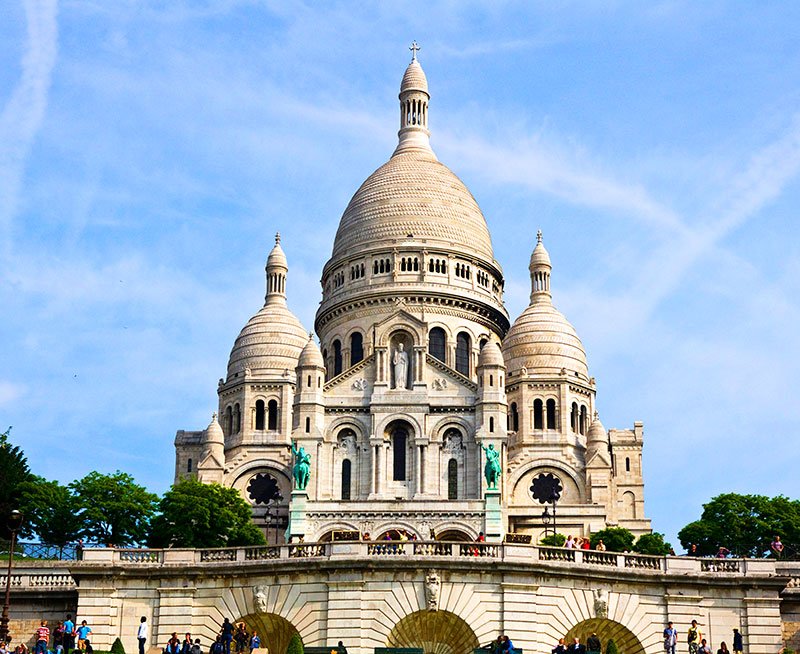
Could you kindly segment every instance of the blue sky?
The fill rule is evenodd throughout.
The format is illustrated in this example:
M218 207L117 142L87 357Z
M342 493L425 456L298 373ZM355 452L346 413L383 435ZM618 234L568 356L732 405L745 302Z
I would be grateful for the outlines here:
M319 277L342 212L358 185L390 155L396 141L398 85L416 38L431 89L430 121L434 151L468 185L485 213L507 281L506 305L513 320L528 302L527 260L540 227L553 261L554 302L579 330L598 384L598 408L606 428L645 423L646 507L655 529L673 538L713 494L730 491L800 496L799 457L792 390L800 363L800 239L797 234L800 199L800 4L789 2L532 2L320 3L245 1L190 2L10 0L0 4L0 341L0 428L13 424L12 439L24 448L36 473L67 482L92 470L126 470L154 491L163 492L172 480L175 430L204 428L216 406L216 387L235 335L263 301L263 262L279 229L290 264L289 305L310 329L319 298Z

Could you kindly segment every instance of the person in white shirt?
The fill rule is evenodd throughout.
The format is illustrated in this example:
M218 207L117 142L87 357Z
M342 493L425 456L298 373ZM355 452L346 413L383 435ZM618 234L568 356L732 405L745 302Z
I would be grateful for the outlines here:
M137 632L138 648L139 654L145 654L145 644L148 634L148 627L145 616L142 616L140 622Z

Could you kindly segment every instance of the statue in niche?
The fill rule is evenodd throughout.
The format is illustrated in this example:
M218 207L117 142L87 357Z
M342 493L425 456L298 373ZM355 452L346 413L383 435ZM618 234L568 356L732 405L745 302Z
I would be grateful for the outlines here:
M427 607L429 611L437 611L438 609L441 582L439 577L435 571L431 570L426 576L425 581L425 592Z
M297 447L296 442L293 442L290 449L295 458L295 462L293 468L293 475L295 483L295 487L299 490L306 490L310 475L310 467L311 455L305 451L304 446Z
M489 444L488 448L484 445L481 446L486 455L486 461L484 469L484 473L488 490L496 490L498 481L501 475L500 452L494 448L494 444Z
M393 356L392 362L394 367L395 379L395 389L407 389L408 365L408 354L404 349L404 343L399 342Z
M593 590L594 602L594 610L597 618L608 618L608 608L607 595L606 591L602 589Z
M258 613L268 613L268 587L258 585L253 587L254 605Z

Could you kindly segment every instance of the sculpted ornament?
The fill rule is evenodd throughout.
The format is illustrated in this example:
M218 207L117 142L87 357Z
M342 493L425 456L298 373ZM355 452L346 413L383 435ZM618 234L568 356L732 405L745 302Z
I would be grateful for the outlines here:
M435 571L431 570L426 576L425 581L425 594L428 611L437 611L438 609L441 582L439 577Z
M266 586L257 585L252 588L255 608L258 613L268 613L268 587Z
M607 595L606 591L602 589L593 590L594 602L594 610L597 618L608 618L608 608Z

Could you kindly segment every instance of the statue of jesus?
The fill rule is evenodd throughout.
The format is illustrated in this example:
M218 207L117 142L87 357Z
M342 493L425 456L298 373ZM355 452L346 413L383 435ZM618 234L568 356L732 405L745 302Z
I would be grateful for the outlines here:
M393 361L395 376L395 389L407 389L408 354L404 351L404 347L403 343L399 343L393 357Z

